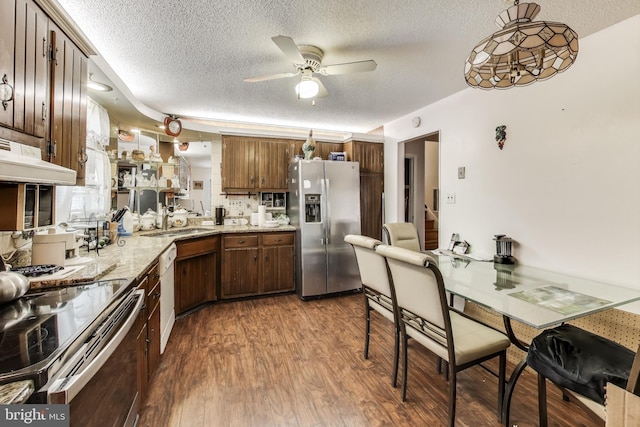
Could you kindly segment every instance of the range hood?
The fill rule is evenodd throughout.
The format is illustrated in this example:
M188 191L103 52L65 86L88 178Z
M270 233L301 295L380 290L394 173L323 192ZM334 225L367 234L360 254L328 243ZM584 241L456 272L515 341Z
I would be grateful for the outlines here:
M26 155L3 149L0 149L0 182L29 183L66 185L76 185L76 171L66 168L44 161L39 158Z

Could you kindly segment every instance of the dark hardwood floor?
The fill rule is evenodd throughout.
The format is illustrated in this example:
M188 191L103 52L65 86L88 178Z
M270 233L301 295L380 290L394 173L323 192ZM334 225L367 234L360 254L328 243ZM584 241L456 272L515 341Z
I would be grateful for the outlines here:
M362 356L364 328L362 294L304 302L294 295L288 295L210 305L184 318L177 320L169 342L140 413L139 427L179 426L183 427L224 426L259 427L268 426L440 426L446 422L448 385L443 375L437 374L435 357L418 345L410 346L407 402L402 403L399 389L391 387L390 374L392 363L392 324L376 313L372 314L372 336L369 359ZM500 426L496 413L496 379L480 367L472 367L458 375L456 426ZM511 411L511 425L521 427L538 425L535 375L526 370L516 388ZM573 403L563 401L556 387L548 387L549 426L601 426L605 424L587 416Z

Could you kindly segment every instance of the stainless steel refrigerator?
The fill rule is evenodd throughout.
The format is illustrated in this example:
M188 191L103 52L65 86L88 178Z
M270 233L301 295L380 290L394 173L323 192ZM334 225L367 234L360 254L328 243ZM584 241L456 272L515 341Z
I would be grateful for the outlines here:
M308 160L299 160L289 166L289 196L288 213L292 223L296 228L296 292L302 299L311 297L360 289L361 285L358 268L353 250L343 239L348 234L360 234L360 201L359 164L355 162Z

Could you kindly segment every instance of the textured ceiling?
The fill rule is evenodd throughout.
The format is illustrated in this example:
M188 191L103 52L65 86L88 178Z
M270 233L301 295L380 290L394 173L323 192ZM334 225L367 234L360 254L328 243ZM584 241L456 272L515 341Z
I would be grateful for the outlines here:
M513 3L500 0L401 0L183 0L132 1L128 0L57 0L97 49L102 59L120 79L139 103L158 112L216 120L366 133L385 123L466 88L463 76L464 61L475 44L496 30L494 18ZM277 35L291 36L298 45L316 45L325 52L324 65L373 59L379 64L374 72L320 77L330 96L317 100L315 107L309 100L297 100L293 90L298 78L248 83L242 78L294 71L293 67L270 38ZM540 1L541 11L536 20L565 22L583 37L640 13L640 0L580 0Z

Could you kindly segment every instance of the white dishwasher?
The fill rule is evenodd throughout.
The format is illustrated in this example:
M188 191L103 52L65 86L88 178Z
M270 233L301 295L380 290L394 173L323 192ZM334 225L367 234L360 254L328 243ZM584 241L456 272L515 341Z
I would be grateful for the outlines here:
M175 322L174 293L174 264L177 254L177 249L176 245L172 243L170 247L160 255L159 262L161 294L160 305L160 327L161 331L160 352L163 353L169 339L170 333Z

